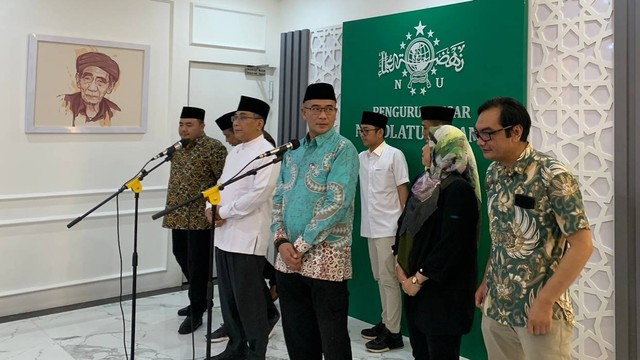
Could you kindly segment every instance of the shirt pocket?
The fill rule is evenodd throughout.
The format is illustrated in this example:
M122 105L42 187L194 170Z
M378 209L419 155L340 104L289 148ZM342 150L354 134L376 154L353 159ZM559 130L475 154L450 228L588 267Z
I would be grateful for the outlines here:
M388 168L378 168L374 168L372 172L372 178L370 182L370 185L375 193L380 194L385 194L390 193L396 189L394 175L392 170Z

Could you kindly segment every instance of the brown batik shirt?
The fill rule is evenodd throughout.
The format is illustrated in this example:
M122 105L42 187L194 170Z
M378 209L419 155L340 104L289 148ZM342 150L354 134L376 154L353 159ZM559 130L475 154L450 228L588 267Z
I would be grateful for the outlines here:
M171 163L170 177L168 186L166 206L170 207L184 202L194 197L199 193L215 185L221 174L227 154L225 146L219 141L204 134L191 142L183 149L178 150L174 153ZM173 229L189 229L193 230L210 228L210 224L204 215L205 205L205 197L189 205L178 209L166 215L163 220L163 227Z

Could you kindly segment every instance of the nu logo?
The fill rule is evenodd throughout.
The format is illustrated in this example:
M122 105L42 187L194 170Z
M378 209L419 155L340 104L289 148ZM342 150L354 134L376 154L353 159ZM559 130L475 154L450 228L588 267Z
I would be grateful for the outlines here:
M401 78L394 81L394 89L399 90L405 88L402 83L406 82L406 89L414 96L419 91L421 95L425 95L434 85L432 78L435 82L435 88L443 88L445 77L437 72L443 68L454 68L456 72L462 71L464 67L463 53L465 46L464 40L453 45L446 47L440 45L440 40L431 29L425 35L424 31L426 27L421 21L414 27L415 33L409 31L399 45L399 52L379 51L379 63L378 78L390 74L403 67Z

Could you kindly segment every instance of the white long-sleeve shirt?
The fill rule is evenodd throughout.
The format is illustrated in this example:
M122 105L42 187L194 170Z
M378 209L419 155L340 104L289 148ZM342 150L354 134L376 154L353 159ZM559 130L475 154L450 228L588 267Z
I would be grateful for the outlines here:
M221 199L219 206L220 217L226 221L215 232L215 247L228 252L266 256L268 246L271 239L271 220L272 200L275 187L280 168L280 163L259 170L256 175L246 177L225 187L220 193ZM231 149L226 159L224 168L219 183L224 183L237 173L248 163L259 155L274 148L262 135L257 138L248 142L240 144ZM260 166L273 160L273 155L263 159L255 161L245 169L243 173Z

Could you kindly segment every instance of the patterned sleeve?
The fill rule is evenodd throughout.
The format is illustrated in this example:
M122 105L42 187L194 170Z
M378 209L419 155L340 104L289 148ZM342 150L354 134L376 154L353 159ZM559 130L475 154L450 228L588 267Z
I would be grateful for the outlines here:
M289 170L286 164L289 162L283 161L280 170L276 183L276 187L273 198L272 211L272 222L271 229L274 236L274 241L281 238L285 238L288 239L288 235L286 233L284 229L283 214L283 192L284 186L283 181L283 175L284 171L289 171ZM291 155L285 154L284 160L286 159Z
M556 220L560 228L564 235L570 235L582 229L589 229L589 224L586 215L582 197L578 184L574 176L569 171L563 171L554 175L549 184L548 194L551 206L554 212Z
M227 149L220 141L213 139L211 152L210 163L213 174L216 182L219 180L222 173L227 155Z
M327 177L326 188L326 194L321 202L315 204L314 216L306 227L302 235L302 239L307 246L302 246L298 248L299 240L296 240L296 247L302 252L306 252L310 247L326 240L336 240L329 237L335 232L338 238L343 238L345 231L351 232L353 224L353 206L358 178L359 164L358 154L352 143L342 140L339 146Z

